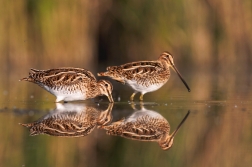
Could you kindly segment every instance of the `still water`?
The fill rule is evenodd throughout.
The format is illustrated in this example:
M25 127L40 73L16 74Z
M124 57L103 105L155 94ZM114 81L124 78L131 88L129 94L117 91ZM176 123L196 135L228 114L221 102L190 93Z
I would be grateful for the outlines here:
M54 103L54 97L34 84L19 82L15 80L8 82L13 84L11 88L7 83L1 89L0 118L0 166L60 166L64 167L71 166L123 166L206 166L250 166L252 162L252 102L247 87L239 86L234 94L229 88L233 85L219 85L211 84L205 77L205 83L189 78L188 82L193 92L188 93L178 78L172 79L158 91L146 94L144 103L137 102L133 103L127 102L131 93L130 89L115 82L113 96L116 101L113 105L109 104L106 97L101 97L91 100L58 104ZM174 138L172 147L167 149L166 145L171 135L182 121L181 126Z

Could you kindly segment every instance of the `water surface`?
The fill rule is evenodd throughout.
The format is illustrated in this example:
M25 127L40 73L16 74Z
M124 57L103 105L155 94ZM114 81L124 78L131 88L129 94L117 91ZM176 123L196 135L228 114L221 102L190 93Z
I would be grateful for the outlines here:
M168 150L164 151L156 141L151 142L132 140L123 137L106 134L106 130L100 128L95 124L90 133L84 135L80 137L59 137L46 134L42 134L30 136L29 128L23 127L18 123L29 123L40 120L55 112L57 108L54 97L36 85L25 82L19 82L13 79L11 83L12 87L7 84L3 86L1 92L0 115L0 126L1 130L0 139L0 160L1 166L105 166L222 166L249 166L252 162L252 132L251 134L252 126L251 120L252 114L252 103L250 93L246 86L238 85L235 91L230 84L225 85L219 84L209 83L196 77L189 78L187 82L191 86L192 92L188 93L183 85L178 78L174 77L166 85L156 92L149 93L144 96L145 101L143 105L145 109L160 114L170 125L170 133L174 131L190 109L190 114L175 136L173 146ZM141 105L137 100L139 96L136 94L136 102L133 106L128 100L132 90L113 81L114 87L113 96L115 100L112 111L112 122L114 122L126 119L141 109ZM107 109L109 104L105 96L91 100L76 102L72 104L78 103L82 106L90 106L96 109L96 113L101 113Z

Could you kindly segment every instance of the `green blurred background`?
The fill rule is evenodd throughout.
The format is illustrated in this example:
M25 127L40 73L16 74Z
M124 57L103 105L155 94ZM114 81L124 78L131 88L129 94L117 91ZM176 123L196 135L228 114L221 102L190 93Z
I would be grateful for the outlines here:
M89 1L65 0L61 1L53 0L32 0L8 1L0 0L1 9L0 20L0 39L1 69L2 73L7 73L18 68L20 73L26 72L28 67L41 68L51 68L61 66L75 66L84 67L94 71L99 66L103 63L107 65L124 63L128 61L155 59L165 50L174 54L176 63L184 68L208 71L209 70L215 70L221 72L239 71L244 72L248 71L251 63L252 27L252 2L249 0L237 1L219 0L209 0L201 1L193 0L189 1L183 0L173 1L161 0L157 1L141 0L123 0Z
M196 99L209 99L209 88L221 87L222 92L235 90L250 86L252 55L252 2L248 0L238 1L220 0L190 1L182 0L174 1L160 0L156 1L142 0L108 0L104 1L70 0L59 1L55 0L30 0L8 1L0 0L0 59L1 65L0 77L8 82L1 82L1 87L9 87L12 79L16 80L26 76L30 68L44 69L68 66L80 67L88 69L94 73L105 70L106 66L113 65L118 65L128 62L142 60L156 60L163 51L169 51L174 55L175 63L189 85L196 88L200 87L203 89L194 89ZM191 82L191 76L200 76ZM169 82L173 88L174 82Z
M252 149L251 142L251 131L252 127L251 118L251 103L252 93L251 89L252 51L252 0L231 1L227 0L173 0L158 0L154 1L146 0L92 0L0 0L0 103L1 111L12 111L12 108L36 108L48 110L54 107L54 103L37 103L31 107L31 102L42 100L53 102L55 98L35 85L28 83L19 83L18 79L27 76L30 68L45 69L67 66L79 67L88 69L95 74L103 70L110 65L118 65L128 62L142 60L156 60L163 51L170 51L174 56L175 64L193 91L189 94L174 72L168 83L158 91L145 95L145 99L165 102L172 99L179 100L186 100L186 104L178 103L175 108L185 112L189 109L196 111L203 111L212 105L210 119L202 113L193 116L189 128L196 129L198 136L189 136L181 149L174 153L161 153L161 148L146 150L142 146L138 154L145 154L146 161L135 161L128 164L150 166L160 164L196 166L222 166L236 166L242 163L244 167L252 163L251 156ZM16 127L17 121L26 122L27 118L17 118L10 113L1 115L0 154L0 166L17 166L24 162L32 164L41 162L36 158L46 155L45 166L83 166L87 161L92 166L99 166L104 162L108 166L117 166L121 163L127 166L127 162L134 158L130 150L126 159L127 150L138 148L138 143L131 144L121 150L116 148L123 145L124 140L103 138L111 142L105 142L102 150L92 150L94 143L89 144L81 140L43 137L48 143L32 157L25 156L26 151L32 151L38 141L22 131L13 131ZM115 87L113 95L116 99L120 96L123 101L127 101L131 93L130 89L113 81ZM65 157L69 154L82 154L86 151L90 153L94 159L76 158L72 156L70 160ZM238 111L250 111L239 113L232 112L237 102L245 106ZM98 141L99 135L94 135L84 140ZM225 107L216 106L216 101L225 102ZM222 124L212 125L215 120L223 120ZM115 155L117 162L107 161L107 157L112 160ZM123 150L126 152L119 157L118 152ZM72 147L64 147L67 142ZM170 155L169 162L164 160ZM21 145L26 142L32 145ZM175 115L169 113L163 116ZM182 152L186 157L180 157ZM177 125L178 119L173 125ZM50 160L50 154L54 158ZM12 156L16 157L13 162ZM25 148L20 149L20 145Z

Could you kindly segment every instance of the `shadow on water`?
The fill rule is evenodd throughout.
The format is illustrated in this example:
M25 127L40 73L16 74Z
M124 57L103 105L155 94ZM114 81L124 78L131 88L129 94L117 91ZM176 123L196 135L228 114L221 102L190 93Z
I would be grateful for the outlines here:
M0 68L0 166L14 167L19 166L48 166L73 167L91 166L115 167L142 166L146 167L159 166L208 167L223 166L233 167L240 166L251 166L252 162L252 71L252 35L251 30L252 22L248 19L252 17L251 6L251 0L237 1L224 0L198 1L189 2L185 1L126 1L78 1L71 3L67 1L56 2L52 1L0 1L2 11L0 29ZM142 110L139 103L135 104L140 111L134 111L127 102L133 92L128 87L107 78L113 85L113 97L115 102L110 119L108 104L103 103L95 104L90 104L90 111L81 104L86 112L79 112L77 108L65 111L55 110L55 98L47 92L33 84L21 83L17 81L26 75L29 68L46 69L61 67L77 67L89 69L94 74L104 71L107 67L142 60L156 60L158 55L164 51L172 52L177 67L193 92L189 93L173 71L168 83L158 90L144 95L144 100L158 103L145 103L145 118L137 118L138 114ZM190 116L179 130L172 148L168 151L164 151L158 147L156 142L145 142L128 140L122 137L141 138L145 139L155 132L155 128L146 127L149 123L141 128L131 127L127 132L122 128L129 124L133 125L137 119L141 120L150 118L154 115L163 121L168 120L171 127L175 129L186 115L189 108ZM52 133L59 136L67 134L85 136L83 137L55 137L44 135L29 136L26 128L19 125L19 123L26 123L33 122L28 127L32 125L39 127L40 132L31 131L34 135L38 133ZM121 125L115 133L108 130L114 125ZM44 121L53 121L58 120L48 126L42 125ZM105 133L115 134L123 137L110 136ZM84 119L82 124L78 123L76 119ZM63 124L62 120L75 122ZM160 134L168 132L159 130ZM113 123L108 123L111 118Z
M164 103L146 102L142 105L141 103L117 102L113 105L104 102L96 103L90 101L59 104L55 107L55 103L33 99L33 101L16 103L16 107L12 107L11 103L5 107L1 108L0 116L1 122L1 141L0 148L6 151L3 158L7 160L9 155L13 155L17 161L2 161L5 166L16 166L22 164L29 166L80 166L84 164L91 166L145 166L162 165L190 166L194 164L204 164L205 161L212 162L212 159L216 159L215 164L221 164L223 159L221 152L225 152L228 160L232 160L237 154L242 155L247 159L244 163L249 162L251 145L250 143L251 135L250 131L251 127L251 102L242 99L239 101L235 100L223 101L214 100L208 101L195 101L176 99L169 100ZM168 149L172 141L172 137L181 124L182 126L176 136L172 148L168 151L164 151L160 148L166 149L168 143ZM33 137L29 136L25 128L17 124L21 123L29 129L31 135L36 135ZM191 110L189 119L186 119L189 114L188 107ZM181 155L186 159L180 160ZM157 143L162 146L158 148ZM49 134L47 135L37 135L39 134ZM236 158L235 162L239 163ZM11 152L8 150L16 150Z
M154 111L145 109L142 105L140 110L138 110L134 112L129 116L118 121L113 122L100 128L105 129L107 134L110 135L120 136L126 138L134 140L143 141L154 141L158 142L160 146L163 150L167 150L172 146L174 137L176 133L180 127L184 122L188 116L189 114L189 110L188 112L176 130L170 135L169 134L170 130L170 126L167 120L160 114Z
M104 111L100 112L97 107L90 106L83 104L75 104L67 103L63 104L57 103L57 108L37 121L33 122L34 123L20 124L28 128L29 128L31 136L42 134L46 134L54 136L71 137L80 137L85 136L89 134L93 131L97 124L105 124L111 120L111 111L113 106L110 102L108 109Z
M181 126L185 121L191 112L189 110L186 115L173 133L169 134L170 130L170 125L168 121L159 113L155 111L146 109L143 105L158 105L155 103L140 103L140 110L135 109L137 104L133 103L128 103L131 105L132 109L128 111L128 117L119 118L117 112L121 112L118 110L112 113L114 103L109 103L108 108L103 111L96 106L88 104L82 103L57 103L55 109L36 121L31 123L20 123L20 125L28 128L31 136L39 135L44 134L61 137L83 137L88 135L94 130L96 126L100 129L105 130L108 135L120 136L129 139L141 141L153 141L158 143L160 147L164 150L168 150L173 144L174 137ZM116 119L120 119L117 121L112 121L113 115ZM116 104L120 106L120 103Z
M132 91L128 88L115 83L113 96L116 101L111 112L112 118L109 117L109 109L106 97L100 97L80 103L73 103L61 104L55 109L54 97L47 92L34 85L22 84L18 82L13 82L12 89L2 89L2 93L0 105L0 156L0 166L94 166L124 166L203 166L208 163L212 166L250 166L252 160L251 130L252 126L251 117L252 106L251 99L251 92L248 86L233 81L227 84L224 79L220 77L211 79L209 75L195 75L189 82L193 92L189 93L184 90L182 85L175 77L171 77L171 81L159 90L145 95L144 108L141 108L141 103L132 104L127 101ZM167 131L158 129L146 119L169 121L169 132L173 132L186 115L189 108L190 116L176 135L172 148L168 151L163 151L157 144ZM26 129L17 123L31 123L27 125L30 130L32 122L40 131L31 131L34 135L40 133L62 136L69 134L82 136L84 137L55 137L44 135L29 136ZM150 142L132 141L124 138L145 139L156 133L156 141ZM142 128L136 128L134 120L141 120ZM59 119L48 126L42 125L46 120L49 124L54 118ZM76 122L77 118L83 120L83 124ZM114 131L108 128L117 125ZM62 120L73 121L63 124ZM10 157L16 160L10 162ZM142 116L136 113L144 113ZM111 120L111 123L103 123ZM110 135L122 136L115 137Z

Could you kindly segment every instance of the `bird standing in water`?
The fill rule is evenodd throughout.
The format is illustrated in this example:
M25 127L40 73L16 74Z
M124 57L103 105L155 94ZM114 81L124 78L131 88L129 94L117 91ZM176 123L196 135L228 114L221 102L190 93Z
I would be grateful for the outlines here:
M45 70L41 70L31 69L28 77L22 79L19 81L28 81L36 84L40 86L52 94L56 96L56 102L65 101L85 100L88 99L103 95L107 96L110 102L114 102L111 94L113 89L112 85L109 81L103 80L97 81L93 74L89 71L85 69L68 67L63 68Z
M115 80L124 84L126 83L128 85L134 90L134 92L129 99L133 102L135 94L139 92L141 93L140 97L140 101L143 101L143 95L146 93L155 91L162 87L169 79L171 74L170 73L170 67L176 72L190 93L190 89L189 87L177 69L175 65L173 60L173 56L169 53L167 52L163 52L160 56L158 60L154 61L143 61L133 62L125 64L118 66L113 66L107 67L107 71L105 72L98 73L98 76L107 76Z
M163 150L167 150L171 148L172 147L175 136L182 125L186 120L190 113L190 111L187 112L187 113L181 122L178 126L174 131L174 132L170 134L170 125L168 121L159 113L151 110L145 109L142 105L140 110L133 112L133 114L128 117L118 121L110 123L100 127L102 129L106 130L106 134L110 135L119 136L130 139L134 140L143 141L153 141L158 142L158 143Z

